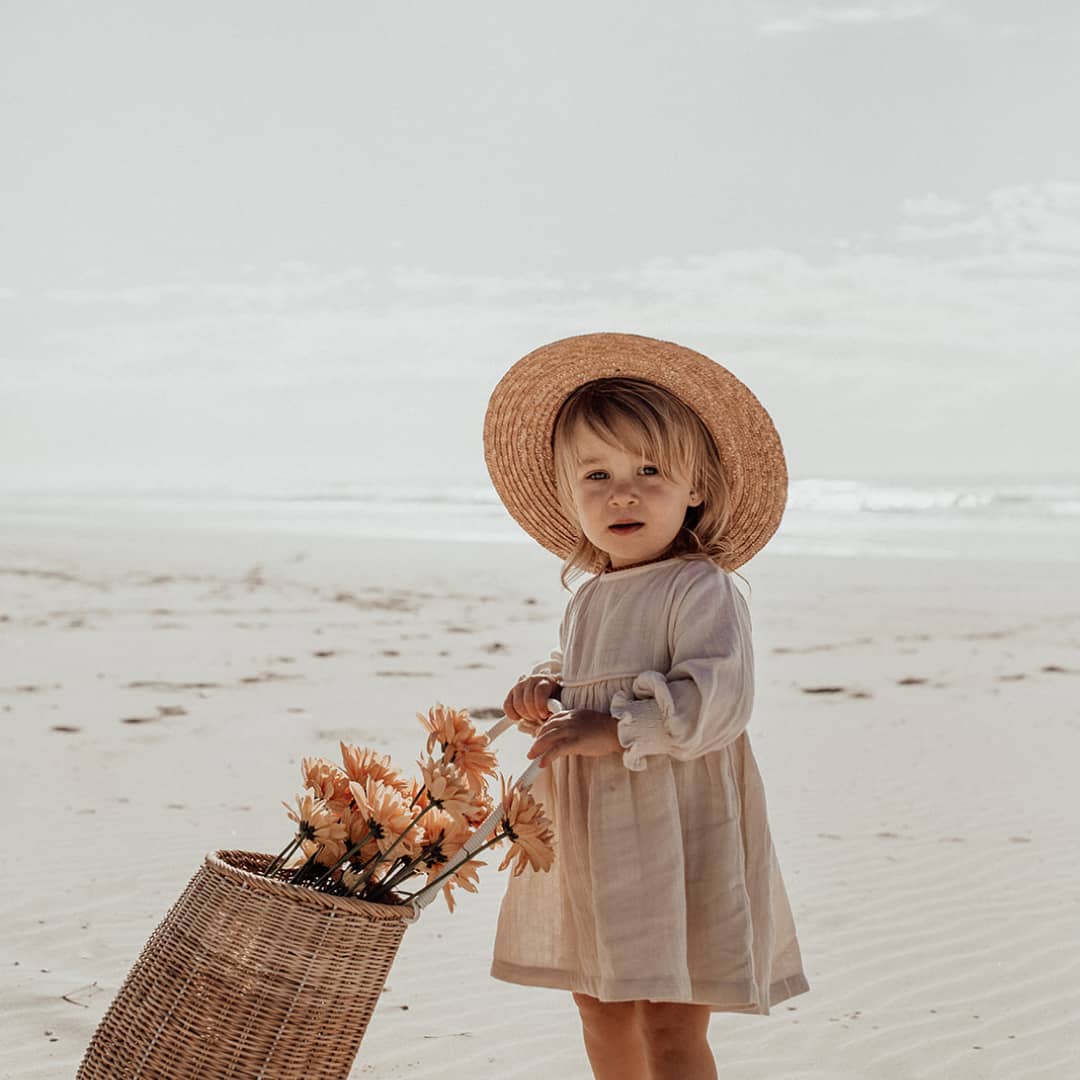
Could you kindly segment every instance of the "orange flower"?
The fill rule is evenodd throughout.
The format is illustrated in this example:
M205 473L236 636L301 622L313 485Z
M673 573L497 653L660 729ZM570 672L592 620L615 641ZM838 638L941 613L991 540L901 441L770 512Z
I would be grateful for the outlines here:
M426 752L431 755L436 742L442 747L444 761L455 764L462 772L471 791L482 792L486 786L486 777L495 775L497 764L495 755L488 748L490 739L484 734L478 733L466 710L457 710L438 704L430 709L427 717L417 712L417 718L428 733Z
M454 817L444 810L435 809L428 812L422 820L424 864L430 868L442 867L450 858L456 855L472 833L472 827L463 819Z
M474 893L478 892L478 868L487 864L482 861L472 860L462 865L458 870L444 881L441 890L446 901L449 911L453 912L455 906L452 891L454 886L459 886L469 892ZM437 875L438 871L431 871L428 876L429 883Z
M314 863L328 869L335 865L345 853L346 849L344 842L337 840L327 840L323 841L311 840L304 840L301 844L301 849L307 857L312 859Z
M350 746L340 741L340 746L344 768L349 780L363 784L369 779L378 780L393 787L405 795L410 783L391 765L390 755L379 755L370 749Z
M351 809L343 820L347 825L348 830L347 841L348 849L360 843L360 848L350 856L350 863L356 866L362 866L380 852L380 848L371 828L369 817L357 809Z
M404 781L400 785L395 785L395 789L399 791L409 806L415 806L419 801L419 797L422 786L416 779L410 778Z
M352 829L357 841L364 835L365 828L355 823L356 819L363 819L365 827L370 830L379 850L385 853L404 833L404 837L395 848L395 852L412 857L419 853L419 837L416 830L409 827L419 811L409 807L400 792L388 783L369 778L364 784L351 781L349 787L357 808Z
M549 871L554 859L554 834L551 823L543 813L543 809L528 790L517 789L511 790L513 781L502 778L502 815L501 828L510 840L511 846L499 867L500 871L513 863L512 872L515 876L520 875L528 865L535 870Z
M425 826L424 865L428 868L426 879L428 885L443 872L446 863L457 855L472 833L472 829L467 822L455 818L442 810L435 810L428 813L423 820ZM476 860L469 860L444 881L442 891L450 912L454 910L453 888L459 885L467 891L476 893L478 886L477 868L487 864Z
M322 758L303 758L301 768L301 772L305 787L311 790L317 798L322 799L334 810L340 814L348 807L350 799L349 778L340 768Z
M475 814L473 799L464 776L456 766L448 763L436 762L430 759L418 762L424 781L425 788L422 799L426 805L432 805L457 818L467 818L470 813Z
M484 792L472 794L471 809L465 813L465 821L473 828L479 826L487 817L494 807L494 802L490 794Z
M318 854L318 862L326 866L331 865L345 853L346 826L342 824L337 815L323 800L316 798L309 792L296 796L296 809L283 802L291 820L297 824L297 836L301 841L301 847L308 857Z

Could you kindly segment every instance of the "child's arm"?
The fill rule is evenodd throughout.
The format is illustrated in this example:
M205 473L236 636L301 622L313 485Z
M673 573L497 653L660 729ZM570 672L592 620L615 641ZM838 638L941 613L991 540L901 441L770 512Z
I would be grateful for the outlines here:
M540 725L551 716L547 701L558 696L560 686L557 679L548 674L526 676L517 682L508 693L503 705L505 715L518 723L518 728L529 734L536 734Z
M548 658L535 665L527 675L522 676L507 694L503 706L504 714L518 723L519 729L531 735L536 735L540 726L551 715L546 703L549 699L558 697L561 686L560 681L567 620L565 612L559 631L560 646L552 651Z
M618 719L617 734L626 768L638 771L645 768L648 755L665 754L683 761L720 749L738 738L749 722L753 699L753 659L748 608L726 574L710 570L696 574L682 600L673 609L669 631L672 665L667 674L648 670L637 676L630 692L615 693L609 710Z

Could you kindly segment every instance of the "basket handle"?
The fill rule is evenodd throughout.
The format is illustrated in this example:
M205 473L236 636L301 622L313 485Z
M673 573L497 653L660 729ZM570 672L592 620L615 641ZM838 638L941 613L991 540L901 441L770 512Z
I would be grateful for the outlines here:
M464 863L489 839L500 819L502 811L501 805L497 805L474 831L458 852L439 872L449 878L451 873ZM427 886L414 895L410 903L418 913L431 902L442 888L443 881ZM537 777L541 766L539 760L534 760L515 782L510 791L529 787ZM515 721L505 715L486 731L489 742L493 741L509 728L515 725ZM563 704L553 697L545 703L552 714L563 711Z

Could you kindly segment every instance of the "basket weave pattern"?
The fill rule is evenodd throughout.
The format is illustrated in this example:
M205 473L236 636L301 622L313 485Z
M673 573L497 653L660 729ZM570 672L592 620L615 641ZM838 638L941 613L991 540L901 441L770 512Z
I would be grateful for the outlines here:
M95 1033L77 1075L80 1080L133 1080L137 1078L263 1078L267 1080L343 1080L347 1077L412 913L411 908L330 896L258 875L271 861L270 855L233 851L211 853L145 947Z

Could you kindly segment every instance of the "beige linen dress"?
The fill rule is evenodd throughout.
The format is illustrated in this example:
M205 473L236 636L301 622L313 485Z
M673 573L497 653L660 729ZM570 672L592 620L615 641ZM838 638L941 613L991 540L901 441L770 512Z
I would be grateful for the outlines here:
M533 789L554 822L557 860L549 873L527 871L509 880L498 918L491 975L508 982L578 991L605 1001L646 1000L708 1004L715 1011L768 1014L771 1006L808 990L791 910L770 836L763 785L746 733L753 697L753 666L749 610L727 573L707 561L676 558L599 575L580 587L568 604L560 632L560 648L531 673L549 672L561 682L563 706L609 712L619 718L618 736L625 753L598 757L567 756L542 771Z

